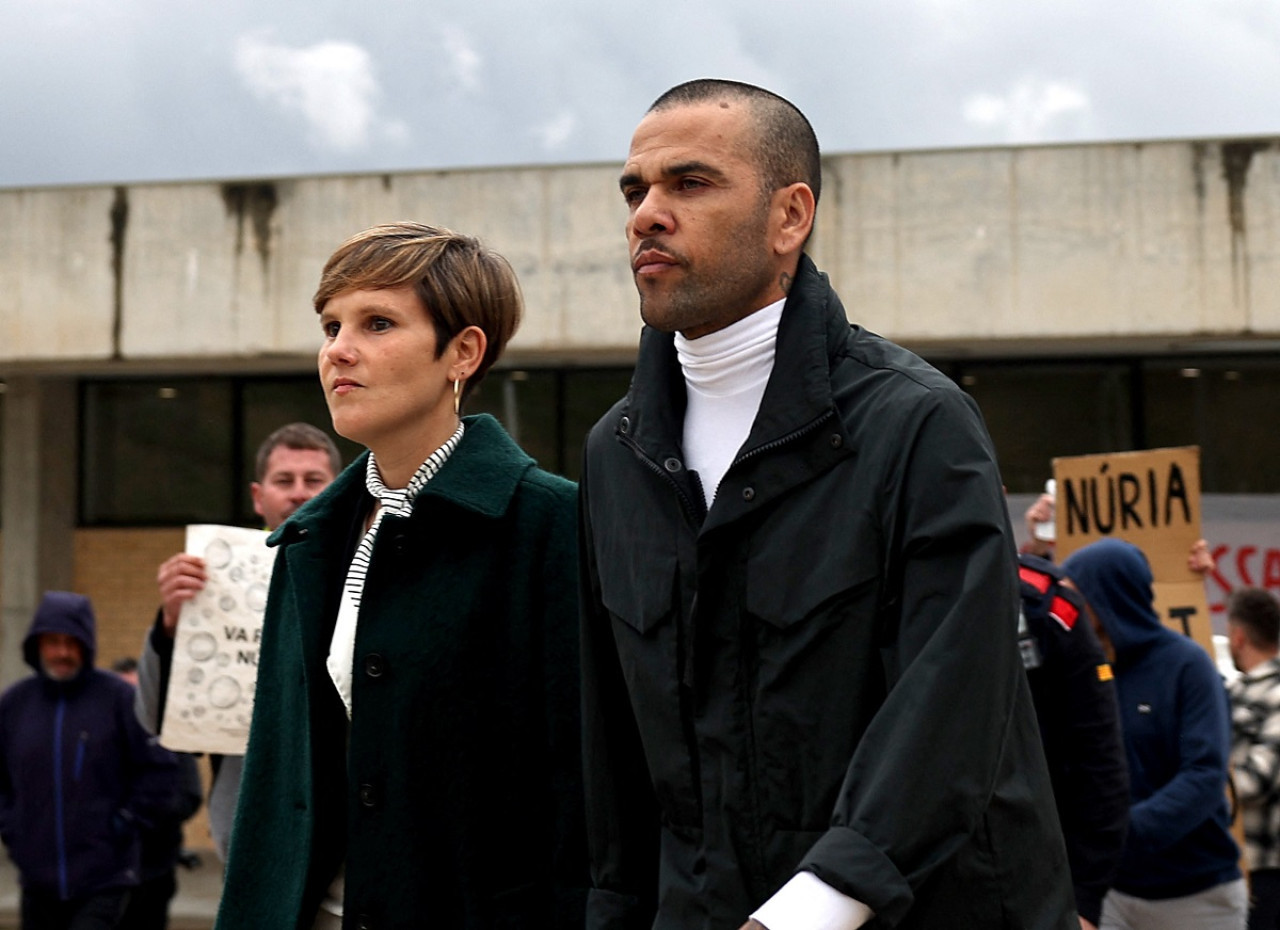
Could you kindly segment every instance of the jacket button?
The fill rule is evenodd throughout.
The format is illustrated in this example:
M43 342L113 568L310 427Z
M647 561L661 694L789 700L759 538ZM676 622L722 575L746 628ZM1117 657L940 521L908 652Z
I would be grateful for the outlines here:
M373 919L367 915L358 915L356 919L356 924L357 930L374 930L375 925Z
M386 672L386 665L385 661L381 655L374 653L365 657L364 662L364 670L366 675L371 678L379 678Z
M682 467L681 461L675 457L669 457L664 460L664 468L670 473L676 473L680 471Z
M302 527L297 530L297 535L299 539L305 539L309 535L309 531L307 527Z
M366 808L372 808L376 806L377 802L377 795L376 790L373 785L365 783L360 785L358 791L359 800L362 806Z
M742 494L744 501L750 502L755 498L755 491L753 487L748 486L743 489Z
M838 434L832 434L830 438L830 444L832 448L841 448L843 440L841 435L837 433Z
M629 433L630 427L630 421L629 417L625 415L621 417L619 424L619 431L625 435Z

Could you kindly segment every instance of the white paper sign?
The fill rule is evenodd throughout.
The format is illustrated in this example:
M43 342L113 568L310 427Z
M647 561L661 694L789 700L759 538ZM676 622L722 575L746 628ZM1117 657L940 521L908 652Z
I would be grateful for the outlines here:
M175 636L172 666L159 742L170 750L238 755L245 753L257 676L257 661L274 553L266 545L266 531L215 525L188 526L185 552L205 559L207 586L182 607Z

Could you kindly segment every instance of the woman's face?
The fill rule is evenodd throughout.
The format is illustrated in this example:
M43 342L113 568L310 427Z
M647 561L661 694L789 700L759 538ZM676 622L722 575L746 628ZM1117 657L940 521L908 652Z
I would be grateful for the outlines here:
M318 356L319 374L336 433L371 448L380 461L401 456L428 455L451 434L456 425L453 409L453 381L457 364L452 345L436 358L436 333L425 306L410 286L344 292L328 300L319 316L325 339Z

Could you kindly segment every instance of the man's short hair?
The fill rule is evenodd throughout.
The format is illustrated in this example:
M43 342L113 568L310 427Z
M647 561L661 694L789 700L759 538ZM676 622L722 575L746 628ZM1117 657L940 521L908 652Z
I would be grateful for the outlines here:
M334 442L330 436L313 425L301 422L295 422L284 425L272 432L259 446L255 458L255 481L262 482L266 475L268 461L271 454L280 446L296 450L315 450L323 452L328 456L331 473L335 476L342 470L341 456Z
M753 156L767 194L797 182L804 182L811 188L816 206L821 190L821 158L817 137L809 121L797 107L777 94L756 86L736 81L702 78L677 85L660 96L651 106L648 113L676 106L711 102L728 99L746 102L755 122Z
M1226 606L1228 621L1240 624L1252 646L1265 649L1276 649L1280 644L1280 602L1270 591L1255 587L1241 587L1232 591L1228 598Z
M451 340L466 327L475 325L484 332L488 343L480 364L464 386L468 392L484 377L518 327L524 307L517 278L506 258L482 245L477 239L442 228L411 221L372 227L348 239L334 252L323 269L321 280L313 300L318 314L330 299L349 290L412 287L425 306L436 333L436 358L440 357Z

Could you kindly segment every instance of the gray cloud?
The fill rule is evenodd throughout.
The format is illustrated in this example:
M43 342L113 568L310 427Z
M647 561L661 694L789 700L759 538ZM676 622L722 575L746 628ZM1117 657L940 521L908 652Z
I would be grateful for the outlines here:
M1058 141L1278 133L1280 124L1270 90L1280 82L1280 5L1270 0L1064 0L1033 4L1010 0L799 0L786 6L765 0L654 0L642 10L584 0L492 1L448 6L381 0L357 7L338 0L226 0L218 4L178 4L152 0L47 0L42 5L0 5L0 186L402 169L622 158L635 123L653 97L680 80L711 74L763 84L791 98L810 116L827 151Z

